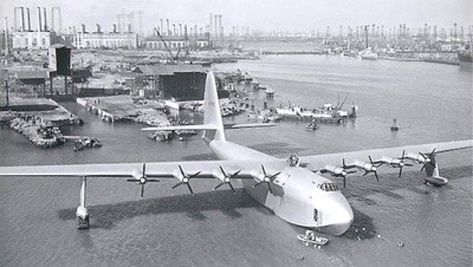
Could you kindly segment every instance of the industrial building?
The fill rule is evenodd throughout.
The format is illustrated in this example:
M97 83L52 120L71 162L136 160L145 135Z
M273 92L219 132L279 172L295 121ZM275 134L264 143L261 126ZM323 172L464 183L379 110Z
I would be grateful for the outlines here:
M138 47L138 35L131 31L131 26L129 26L129 32L118 32L115 25L113 25L113 31L108 33L102 32L100 26L101 25L97 25L97 31L91 33L87 32L84 25L82 25L82 31L73 34L73 47L80 49L99 48L114 49L119 48L130 49L134 49Z
M142 79L144 83L148 85L147 89L153 91L153 95L165 99L174 98L179 101L196 100L202 100L204 92L206 77L206 71L201 65L187 64L179 64L175 65L138 65L132 72L140 74L138 79Z
M194 37L194 36L186 38L185 36L167 36L163 38L165 43L169 49L177 50L181 48L185 48L188 47L192 49L199 49L207 47L209 45L209 41L208 36L202 36ZM145 38L144 42L147 49L156 50L162 50L167 49L162 41L158 36L154 35L149 37Z
M12 39L13 49L46 49L52 44L53 33L49 32L12 32Z
M12 38L12 49L47 49L52 43L56 33L61 33L62 22L61 11L60 7L55 7L49 8L37 6L38 7L14 7L14 16Z

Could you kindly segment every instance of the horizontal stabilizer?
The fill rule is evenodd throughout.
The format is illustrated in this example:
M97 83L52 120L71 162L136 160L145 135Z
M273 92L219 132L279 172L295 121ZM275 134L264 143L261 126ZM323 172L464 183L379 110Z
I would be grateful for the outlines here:
M190 130L217 130L217 126L216 125L202 124L200 125L185 125L173 126L153 127L149 127L143 128L140 130L145 131L161 131Z
M253 128L272 127L278 125L275 123L245 123L241 124L224 124L224 129L238 129Z

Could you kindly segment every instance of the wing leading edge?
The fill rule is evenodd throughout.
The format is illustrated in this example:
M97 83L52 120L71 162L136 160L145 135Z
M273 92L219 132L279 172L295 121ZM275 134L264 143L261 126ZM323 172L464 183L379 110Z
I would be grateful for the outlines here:
M463 140L459 141L414 145L386 148L365 150L349 152L316 155L310 156L304 156L300 157L301 162L308 164L308 167L314 170L323 168L327 165L342 165L342 159L348 164L354 161L369 161L369 157L376 159L384 157L401 157L403 152L403 151L413 153L421 153L428 154L435 150L435 154L445 153L460 150L473 148L473 140Z
M0 177L19 176L44 177L86 177L111 178L136 177L140 175L143 167L143 163L110 163L106 164L84 164L60 165L15 166L0 167ZM146 163L146 176L160 178L172 178L180 175L180 170L179 166L187 173L195 173L200 172L196 178L212 178L221 171L220 166L229 173L239 171L238 179L250 178L249 174L253 168L259 167L254 162L242 161L222 161L214 160L212 161L194 161L172 162L156 162Z

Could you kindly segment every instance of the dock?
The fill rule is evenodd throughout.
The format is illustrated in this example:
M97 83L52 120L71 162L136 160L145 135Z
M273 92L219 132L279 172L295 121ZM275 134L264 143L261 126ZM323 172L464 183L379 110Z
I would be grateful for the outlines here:
M166 113L164 112L172 110L168 105L159 102L155 100L138 100L134 101L131 96L122 95L120 96L97 97L81 98L77 98L77 103L85 107L89 111L95 114L105 121L114 123L113 122L125 120L132 121L145 124L149 126L163 126L170 125L170 122Z

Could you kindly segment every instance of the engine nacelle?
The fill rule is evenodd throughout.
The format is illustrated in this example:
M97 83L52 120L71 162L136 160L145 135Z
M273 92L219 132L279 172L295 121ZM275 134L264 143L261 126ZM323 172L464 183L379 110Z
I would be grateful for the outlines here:
M324 170L324 171L329 173L334 176L346 176L348 174L346 170L345 169L340 167L326 166Z
M88 212L87 208L84 206L79 206L76 211L76 215L77 217L82 219L85 220L88 216L89 215Z
M361 167L364 171L369 172L373 172L377 170L377 169L373 164L369 163L363 163Z

